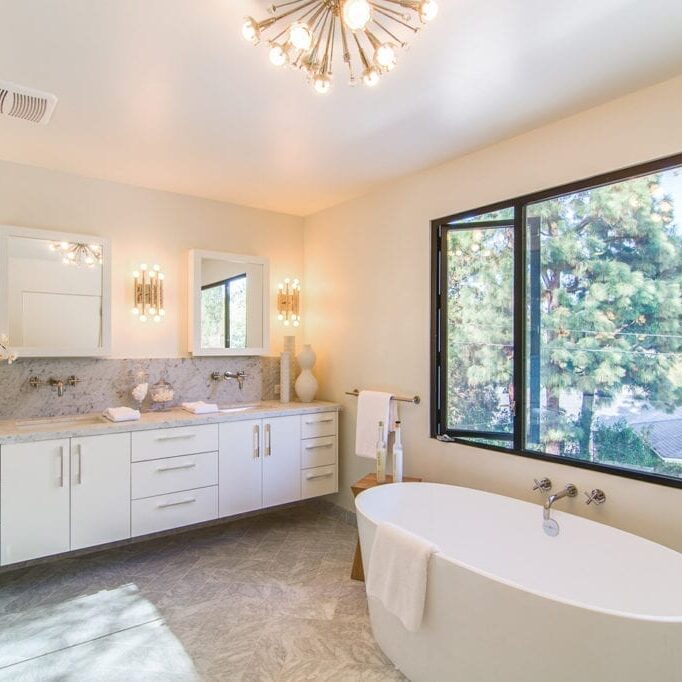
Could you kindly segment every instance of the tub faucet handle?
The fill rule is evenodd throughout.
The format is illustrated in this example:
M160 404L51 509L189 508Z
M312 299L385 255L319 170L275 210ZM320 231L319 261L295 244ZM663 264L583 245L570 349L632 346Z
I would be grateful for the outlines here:
M550 491L552 487L552 483L550 479L546 477L539 480L534 478L534 485L532 489L534 491L546 492Z
M593 489L591 493L584 491L586 498L586 504L589 505L593 503L599 505L603 504L606 500L606 496L604 492L600 489Z

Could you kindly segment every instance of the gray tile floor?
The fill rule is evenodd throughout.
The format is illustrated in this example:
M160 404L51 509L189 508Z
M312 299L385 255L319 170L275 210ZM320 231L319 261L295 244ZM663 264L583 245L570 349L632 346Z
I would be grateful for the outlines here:
M0 680L127 680L405 680L376 646L370 632L363 585L349 579L356 533L328 504L313 502L222 525L0 574Z

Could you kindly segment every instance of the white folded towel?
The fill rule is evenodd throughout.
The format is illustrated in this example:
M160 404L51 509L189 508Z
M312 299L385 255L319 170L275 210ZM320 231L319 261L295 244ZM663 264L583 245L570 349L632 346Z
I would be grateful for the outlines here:
M122 422L139 420L141 415L139 410L121 406L121 407L108 408L104 410L103 415L104 417L113 422Z
M386 441L389 433L395 430L395 422L397 418L397 406L390 393L373 391L360 391L358 399L356 433L356 452L358 456L376 459L376 448L378 436L378 425L380 421L384 423L384 437Z
M211 403L207 403L203 401L196 401L194 402L183 402L181 405L182 408L187 411L194 414L207 414L211 413L218 412L218 405Z
M439 551L435 545L425 539L388 522L382 522L378 524L371 552L366 586L367 596L377 598L388 611L397 617L408 631L416 632L421 624L425 605L429 562L432 555Z

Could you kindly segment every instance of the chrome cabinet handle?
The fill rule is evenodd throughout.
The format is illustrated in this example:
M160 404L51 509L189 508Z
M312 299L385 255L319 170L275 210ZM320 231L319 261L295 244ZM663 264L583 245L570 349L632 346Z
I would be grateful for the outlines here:
M253 459L260 459L260 426L255 424L253 431L253 439L254 437L253 446Z
M59 487L64 487L64 446L59 446L60 457L59 482Z
M334 472L329 472L325 473L315 474L310 474L306 475L306 480L312 480L322 478L326 478L334 475Z
M197 437L195 433L184 433L182 434L168 435L162 436L158 436L154 439L157 441L163 441L181 439L185 439Z
M332 418L328 418L324 419L314 420L305 421L306 425L312 425L320 423L327 423L332 422L335 420Z
M178 470L188 469L196 467L196 463L196 462L183 464L173 465L158 467L157 470L158 472L162 472Z
M196 502L196 498L188 498L188 499L160 504L158 506L159 509L173 507L182 505L189 504Z
M265 456L267 457L271 456L271 427L269 423L265 425L264 429L265 445Z
M327 448L333 447L333 443L324 443L326 444L310 445L306 446L305 449L308 450Z
M78 443L75 447L77 448L78 466L77 484L80 485L82 484L82 444Z

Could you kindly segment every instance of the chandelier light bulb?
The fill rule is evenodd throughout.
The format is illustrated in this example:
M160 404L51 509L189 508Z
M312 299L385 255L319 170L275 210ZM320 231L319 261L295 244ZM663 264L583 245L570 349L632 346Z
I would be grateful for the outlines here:
M374 61L379 68L389 71L395 67L397 59L394 47L391 43L383 43L377 47L374 57Z
M314 77L313 82L313 86L316 92L320 94L325 94L329 92L331 85L330 79L325 75L319 74ZM294 288L296 288L296 284L293 284Z
M283 66L289 61L287 51L280 45L276 43L271 46L269 53L269 57L270 61L273 65L278 67Z
M242 28L242 34L245 40L255 45L259 40L259 30L257 22L251 17L247 17L244 21Z
M289 28L289 40L293 46L297 49L307 52L312 47L313 36L311 30L305 22L296 22Z
M364 72L363 77L363 83L369 87L375 87L379 81L380 77L379 71L375 67L370 67Z
M423 0L420 7L420 17L422 21L429 22L436 18L439 8L436 0Z
M353 31L362 30L366 27L371 17L371 7L368 0L345 0L343 7L343 19L346 26Z

